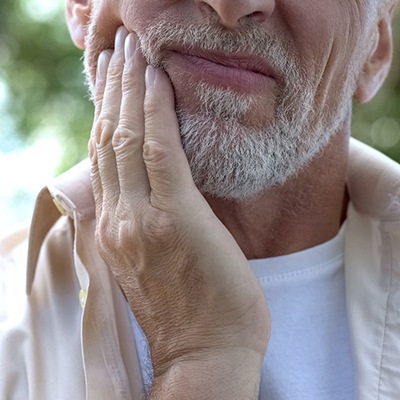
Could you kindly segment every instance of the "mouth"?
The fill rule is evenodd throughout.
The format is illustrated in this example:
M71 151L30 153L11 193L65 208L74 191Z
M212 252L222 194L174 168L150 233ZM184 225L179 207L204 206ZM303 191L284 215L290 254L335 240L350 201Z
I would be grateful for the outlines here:
M190 74L189 79L197 78L209 84L239 91L244 93L256 90L264 89L272 84L276 84L279 79L279 75L266 60L257 57L239 53L229 54L217 52L211 52L193 48L188 49L178 48L174 48L169 51L167 65L167 69L173 69L178 68L181 74Z

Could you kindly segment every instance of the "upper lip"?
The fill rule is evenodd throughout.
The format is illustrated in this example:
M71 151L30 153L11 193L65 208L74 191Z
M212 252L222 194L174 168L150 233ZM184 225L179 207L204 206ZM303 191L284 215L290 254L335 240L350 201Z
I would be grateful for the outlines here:
M184 55L193 56L204 59L211 62L229 67L241 69L250 71L270 77L274 79L279 79L279 74L274 69L268 61L260 57L243 53L227 53L211 51L207 51L199 48L172 48L171 51Z

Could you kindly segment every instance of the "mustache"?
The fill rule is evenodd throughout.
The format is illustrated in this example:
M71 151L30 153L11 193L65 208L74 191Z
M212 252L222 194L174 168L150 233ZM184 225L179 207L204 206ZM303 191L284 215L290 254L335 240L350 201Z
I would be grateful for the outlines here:
M184 47L189 50L196 48L204 51L219 52L227 54L243 53L250 57L254 56L264 58L282 78L280 90L284 93L285 87L300 90L300 86L306 86L306 72L301 69L300 58L292 42L283 36L271 33L251 23L244 23L234 30L229 30L220 25L217 21L203 21L199 23L185 24L179 21L163 20L159 18L142 32L137 32L142 52L148 64L158 68L165 69L168 56L168 50L173 47ZM85 82L88 88L88 97L94 102L94 86L98 56L103 49L112 48L112 40L100 31L93 18L88 24L88 35L86 39L86 49L84 53L84 68Z
M216 51L231 54L241 53L266 59L277 72L293 79L298 79L301 75L299 58L290 42L282 37L271 34L253 25L243 25L234 30L229 30L218 24L205 23L199 24L184 24L166 21L157 21L157 23L148 28L139 37L143 54L149 64L157 68L163 68L168 49L175 46L185 47L189 50L197 48L206 51Z

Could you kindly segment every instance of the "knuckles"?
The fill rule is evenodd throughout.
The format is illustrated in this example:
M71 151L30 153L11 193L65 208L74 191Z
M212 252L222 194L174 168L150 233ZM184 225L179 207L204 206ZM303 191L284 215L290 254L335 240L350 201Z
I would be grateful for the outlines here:
M160 164L162 164L163 161L168 159L169 155L168 149L164 146L157 142L153 140L150 140L145 143L144 159L146 163L150 163L155 165Z
M125 210L117 209L114 213L110 211L104 211L97 219L95 238L96 245L100 255L109 265L113 270L126 268L133 269L139 260L162 258L173 258L177 250L181 251L185 248L183 235L177 220L169 213L153 209L137 211L125 209Z
M100 254L103 258L108 259L114 252L115 247L113 243L114 242L111 227L111 222L109 218L103 213L97 221L96 229L95 234L95 240L97 248Z
M158 211L151 213L149 213L142 218L141 225L141 231L143 232L143 236L149 247L152 246L160 247L161 246L165 248L174 247L174 245L180 235L180 231L177 222L171 214L163 211Z
M95 241L99 253L109 266L115 275L126 277L126 273L134 276L139 272L134 270L138 264L151 264L150 260L163 259L176 260L178 252L184 253L188 250L185 245L184 234L174 206L168 207L168 211L152 207L148 202L138 203L134 206L130 200L118 196L112 202L109 198L99 209L95 233ZM96 128L100 134L103 145L111 139L112 147L116 148L116 153L122 162L125 154L129 157L129 152L119 151L118 145L120 149L133 148L139 148L140 135L136 135L131 131L118 127L114 130L111 123L106 119L100 119ZM157 143L151 141L150 146L149 159L157 166L153 169L162 168L162 160L168 156L165 148ZM111 145L100 149L107 152L112 150ZM107 156L102 150L98 156ZM128 143L134 145L127 147ZM101 187L101 182L96 183ZM147 259L147 263L142 261Z
M121 118L119 126L116 129L113 135L112 140L112 144L115 149L119 149L123 150L123 148L136 149L142 149L143 143L143 138L132 129L125 126L125 123Z
M94 128L92 132L92 137L94 137L96 142L101 146L103 146L109 142L114 135L117 117L113 114L104 110L99 118L95 124Z

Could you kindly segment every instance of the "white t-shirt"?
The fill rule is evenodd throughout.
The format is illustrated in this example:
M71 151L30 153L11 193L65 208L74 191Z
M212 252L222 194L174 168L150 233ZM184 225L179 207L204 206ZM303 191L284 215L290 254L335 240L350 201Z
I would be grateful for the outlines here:
M260 400L354 400L354 376L352 354L347 319L344 277L344 225L337 236L328 242L300 252L284 256L250 261L252 267L268 300L271 316L272 332L265 359L261 379ZM147 342L133 317L132 322L135 335L145 387L151 387L152 371Z

